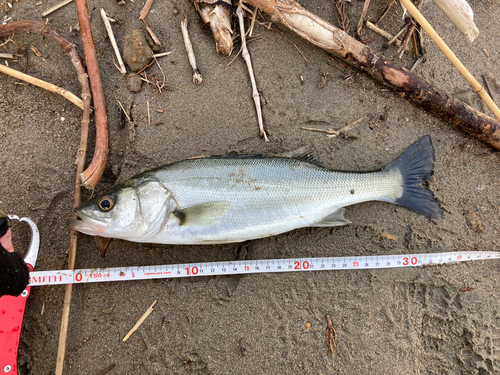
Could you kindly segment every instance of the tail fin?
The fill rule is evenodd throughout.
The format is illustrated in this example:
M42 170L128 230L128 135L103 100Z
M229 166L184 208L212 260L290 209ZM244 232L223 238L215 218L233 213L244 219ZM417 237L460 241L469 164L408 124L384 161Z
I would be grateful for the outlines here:
M438 218L443 216L443 212L439 204L434 197L432 192L427 187L421 186L431 177L434 160L434 150L432 145L430 136L427 135L419 139L413 144L396 160L384 168L385 170L398 169L403 177L403 193L401 197L392 202L405 207L429 217Z

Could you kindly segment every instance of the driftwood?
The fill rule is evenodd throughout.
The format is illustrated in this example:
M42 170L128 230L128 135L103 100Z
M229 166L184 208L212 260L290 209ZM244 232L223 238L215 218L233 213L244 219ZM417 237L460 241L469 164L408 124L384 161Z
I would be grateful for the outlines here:
M233 31L231 23L232 15L232 4L230 0L193 0L196 9L199 13L204 23L209 23L214 35L214 40L215 38L217 52L221 55L230 55L233 49L233 42L232 37Z
M305 39L346 62L352 66L365 72L378 81L398 92L402 97L406 97L416 104L423 107L454 125L495 148L500 150L500 122L478 111L440 89L432 86L424 80L402 69L381 55L377 54L368 47L312 13L306 10L293 0L246 0L251 5L257 7L272 16L273 20L280 22Z
M473 20L474 15L470 6L466 0L432 0L436 5L448 18L454 25L466 38L470 43L479 35L479 31Z

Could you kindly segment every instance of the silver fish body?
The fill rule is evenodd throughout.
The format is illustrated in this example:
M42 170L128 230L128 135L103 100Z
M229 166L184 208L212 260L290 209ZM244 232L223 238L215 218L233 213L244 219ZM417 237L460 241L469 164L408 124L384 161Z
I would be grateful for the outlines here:
M377 200L404 205L429 216L439 217L441 211L431 192L419 185L430 176L432 170L433 150L429 137L424 137L413 145L397 160L381 171L362 173L333 171L306 161L293 158L275 157L235 157L229 156L188 159L142 173L76 209L76 213L82 220L71 223L74 229L87 234L126 239L130 241L170 244L212 244L236 242L271 236L302 227L343 225L350 222L344 218L343 207L362 202ZM409 165L415 166L408 172L405 168Z

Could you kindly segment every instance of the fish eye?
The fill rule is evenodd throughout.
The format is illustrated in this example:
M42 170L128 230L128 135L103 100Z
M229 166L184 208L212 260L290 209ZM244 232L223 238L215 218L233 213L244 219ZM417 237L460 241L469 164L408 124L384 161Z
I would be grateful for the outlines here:
M114 201L115 203L114 197L110 195L105 195L107 196L104 196L99 199L97 204L99 208L103 211L109 211L114 205Z

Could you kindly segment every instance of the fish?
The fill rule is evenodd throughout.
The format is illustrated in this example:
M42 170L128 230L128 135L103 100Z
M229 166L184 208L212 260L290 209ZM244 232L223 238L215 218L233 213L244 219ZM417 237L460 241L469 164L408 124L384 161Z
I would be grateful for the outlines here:
M193 245L234 243L277 235L299 228L341 226L351 223L344 215L346 206L369 201L382 201L402 206L437 220L443 216L443 211L433 194L425 185L432 173L434 162L434 150L430 136L424 136L411 145L401 156L381 170L369 172L357 172L335 171L322 166L311 151L290 157L278 156L234 155L212 156L183 160L143 172L76 208L75 213L82 220L74 220L69 223L72 228L84 234L148 243Z

